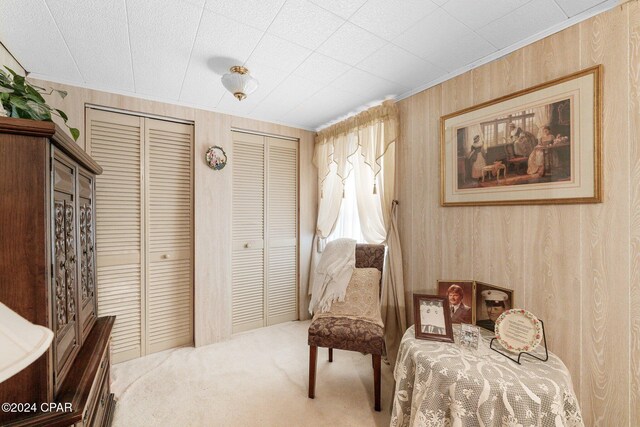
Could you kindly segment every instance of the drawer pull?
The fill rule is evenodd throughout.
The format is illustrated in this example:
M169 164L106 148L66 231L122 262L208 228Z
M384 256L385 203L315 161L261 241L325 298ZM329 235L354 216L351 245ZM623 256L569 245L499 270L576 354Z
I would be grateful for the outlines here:
M100 406L103 407L104 405L105 400L105 396L102 396L101 400L100 401Z
M100 366L100 369L103 369L106 361L106 359L103 359Z

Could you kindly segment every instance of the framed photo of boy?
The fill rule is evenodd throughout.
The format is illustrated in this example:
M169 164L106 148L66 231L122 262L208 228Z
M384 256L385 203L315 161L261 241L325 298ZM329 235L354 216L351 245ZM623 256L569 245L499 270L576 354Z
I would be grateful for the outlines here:
M448 298L451 316L451 322L455 324L460 323L473 324L475 316L474 282L469 280L448 281L442 280L438 280L438 295Z
M423 339L447 342L454 342L448 298L434 295L413 294L415 333L416 338Z
M499 316L506 311L514 307L514 291L509 289L503 288L480 282L475 282L476 320L475 325L494 332L495 330L495 323Z

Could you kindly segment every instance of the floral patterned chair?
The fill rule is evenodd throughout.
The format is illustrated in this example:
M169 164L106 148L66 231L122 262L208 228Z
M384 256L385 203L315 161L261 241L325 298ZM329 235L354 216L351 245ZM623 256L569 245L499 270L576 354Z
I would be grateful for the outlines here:
M328 356L329 362L333 362L333 349L351 350L372 355L374 375L374 388L375 410L380 412L381 368L381 356L384 351L384 328L370 322L340 317L321 317L313 320L308 330L308 343L310 347L309 368L309 398L315 398L315 393L317 354L317 347L328 347ZM385 249L385 245L357 244L355 258L357 268L377 268L381 273L383 269ZM378 292L380 293L381 283L378 283Z

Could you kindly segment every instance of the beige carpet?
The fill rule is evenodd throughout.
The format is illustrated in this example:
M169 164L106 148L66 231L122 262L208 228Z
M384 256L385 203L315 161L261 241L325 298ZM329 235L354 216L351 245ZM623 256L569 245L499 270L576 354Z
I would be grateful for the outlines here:
M170 350L112 366L112 388L117 400L113 426L389 426L393 380L390 366L382 364L382 412L373 411L373 374L371 356L348 351L334 350L334 363L327 362L327 349L319 349L316 394L316 399L308 399L308 356L307 333L309 321L286 323L236 335L228 341L199 348L185 348Z

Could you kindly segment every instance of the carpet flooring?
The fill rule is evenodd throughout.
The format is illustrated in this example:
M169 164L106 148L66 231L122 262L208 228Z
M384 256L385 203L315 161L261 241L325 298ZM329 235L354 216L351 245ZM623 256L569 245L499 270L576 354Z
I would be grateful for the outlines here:
M179 348L114 365L112 369L112 390L117 400L113 426L228 426L233 427L278 426L389 426L393 388L392 370L387 364L382 363L382 412L373 411L373 373L371 356L348 351L335 350L333 363L328 362L326 348L319 349L315 399L308 399L308 356L307 333L310 321L286 323L234 335L230 340L199 348Z

